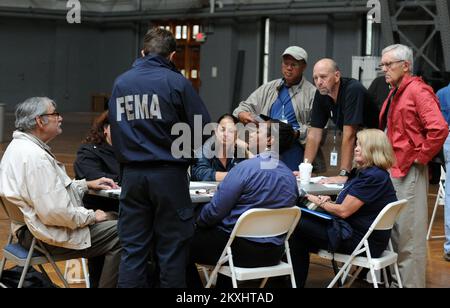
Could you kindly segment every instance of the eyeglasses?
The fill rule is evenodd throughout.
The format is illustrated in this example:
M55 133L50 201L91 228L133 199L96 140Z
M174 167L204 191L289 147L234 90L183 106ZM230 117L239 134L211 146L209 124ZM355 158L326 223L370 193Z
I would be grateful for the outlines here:
M300 67L300 63L292 62L293 63L288 63L283 61L283 63L282 61L283 66L287 67L298 68Z
M52 112L54 113L50 113L39 115L42 116L53 116L60 117L60 113L58 112Z
M396 63L405 62L405 60L397 60L399 61L394 61L386 63L380 63L378 67L379 70L383 70L384 67L386 67L386 69L390 69L392 65Z

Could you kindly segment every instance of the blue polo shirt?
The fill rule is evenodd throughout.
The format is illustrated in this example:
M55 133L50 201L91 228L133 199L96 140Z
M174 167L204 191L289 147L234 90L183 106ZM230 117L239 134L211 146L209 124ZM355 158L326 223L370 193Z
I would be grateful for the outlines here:
M282 162L278 160L277 155L273 152L265 152L253 158L242 162L233 168L227 175L223 181L219 186L211 202L205 205L202 210L197 221L199 226L216 226L230 234L233 228L241 214L253 208L261 208L274 209L295 206L298 196L297 181L291 170ZM283 242L282 236L275 238L249 239L247 240L263 243L272 243L280 246ZM275 168L266 168L270 165Z
M300 129L300 125L297 120L291 98L289 92L289 87L283 84L281 87L277 100L274 103L271 108L270 115L271 118L276 119L283 121L285 120L296 130Z

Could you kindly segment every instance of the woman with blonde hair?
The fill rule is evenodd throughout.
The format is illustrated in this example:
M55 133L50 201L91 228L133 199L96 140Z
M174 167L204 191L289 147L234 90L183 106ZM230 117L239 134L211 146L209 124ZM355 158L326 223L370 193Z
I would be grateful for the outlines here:
M367 231L374 220L386 205L397 200L396 193L387 170L393 166L395 160L392 147L383 131L375 129L368 129L357 132L357 143L354 152L354 169L349 179L334 203L329 196L318 196L306 195L307 199L329 214L332 219L328 220L306 212L302 217L291 241L291 252L297 285L303 287L307 278L309 266L309 253L322 248L334 252L349 254L354 250ZM390 238L390 230L386 231L374 231L369 239L372 257L379 257L386 248Z

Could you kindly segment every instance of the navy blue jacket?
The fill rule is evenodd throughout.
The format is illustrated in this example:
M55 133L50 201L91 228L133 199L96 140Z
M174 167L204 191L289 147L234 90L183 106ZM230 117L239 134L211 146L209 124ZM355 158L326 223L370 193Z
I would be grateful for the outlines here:
M210 116L203 102L189 81L177 71L172 63L163 57L151 54L143 58L137 59L130 70L121 75L116 79L109 105L109 116L111 127L112 143L119 162L123 163L142 162L151 163L155 162L190 163L192 155L192 149L203 142L201 129L210 121ZM180 137L182 133L177 129L172 136L172 127L178 123L184 123L184 131L190 129L191 137L186 139L192 141L183 144L183 157L173 157L171 149L172 143ZM194 134L194 114L202 117L201 123L195 132L198 136L195 143L193 142Z

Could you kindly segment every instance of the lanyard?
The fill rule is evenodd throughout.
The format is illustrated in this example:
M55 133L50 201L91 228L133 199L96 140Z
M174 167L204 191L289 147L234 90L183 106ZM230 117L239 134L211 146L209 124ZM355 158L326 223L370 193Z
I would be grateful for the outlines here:
M337 105L337 112L335 125L334 132L334 146L336 146L337 133L339 121L340 119L340 105ZM333 119L333 112L334 111L330 110L331 116Z

